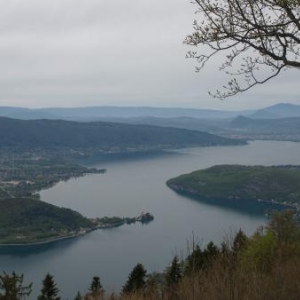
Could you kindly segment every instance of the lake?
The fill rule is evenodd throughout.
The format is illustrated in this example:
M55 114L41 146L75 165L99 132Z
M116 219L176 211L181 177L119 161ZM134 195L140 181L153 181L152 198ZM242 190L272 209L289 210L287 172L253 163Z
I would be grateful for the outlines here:
M281 164L300 164L300 143L268 141L255 141L246 146L194 148L169 151L162 153L135 155L117 155L109 159L100 157L84 162L88 165L107 169L107 173L90 175L60 183L49 189L41 192L41 200L60 206L71 208L89 217L117 216L126 217L136 217L143 211L154 215L154 221L146 225L139 224L125 225L121 227L96 231L81 237L41 246L30 246L19 248L5 248L0 250L0 267L7 272L25 273L25 283L34 281L34 291L32 298L36 296L46 272L53 274L61 293L62 299L73 299L77 291L86 292L94 276L99 275L106 291L118 291L125 282L129 273L138 262L142 263L149 272L162 271L172 259L174 255L185 256L191 245L192 235L202 246L211 240L218 243L241 228L248 234L254 233L255 229L266 222L264 211L269 208L268 204L248 202L243 205L238 203L205 202L182 196L169 189L165 183L168 179L184 173L218 164L276 165Z

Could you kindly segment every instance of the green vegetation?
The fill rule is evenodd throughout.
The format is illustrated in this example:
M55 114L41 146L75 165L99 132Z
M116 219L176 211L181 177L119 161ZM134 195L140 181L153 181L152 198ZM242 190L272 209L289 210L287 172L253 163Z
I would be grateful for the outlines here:
M104 292L105 292L103 288L101 283L100 278L99 276L94 276L91 284L89 290L90 291L85 297L89 299L103 299Z
M76 212L65 208L60 208L50 204L37 200L26 198L13 198L11 199L0 199L0 206L1 215L0 222L0 243L5 244L13 243L20 244L49 241L53 238L54 239L72 236L78 234L84 228L93 228L93 223L88 219Z
M130 224L134 223L139 222L146 224L154 220L154 217L149 213L142 213L140 216L136 217L128 218L130 217L123 218L114 216L112 217L108 217L106 216L102 218L99 218L91 219L92 223L93 221L94 227L95 229L100 228L110 228L124 225L125 224Z
M61 298L57 296L59 292L59 289L58 289L54 280L53 276L48 273L47 273L42 283L42 287L39 297L38 295L38 300L60 300Z
M73 160L60 157L39 151L33 151L29 153L17 154L13 154L6 151L0 151L0 198L29 197L39 198L38 192L43 189L48 188L61 181L65 181L71 178L83 176L89 173L103 173L106 171L93 168L89 168L79 165Z
M59 151L63 154L76 156L88 155L106 152L110 153L128 151L141 151L192 146L201 146L234 145L245 144L245 142L221 137L215 135L202 132L183 129L171 128L163 128L154 126L140 125L132 125L115 123L93 122L86 123L56 120L36 120L28 121L5 118L0 117L0 126L2 130L0 131L1 149L11 149L15 152L22 153L29 150L45 149L53 151Z
M128 153L178 147L192 146L231 145L246 143L201 132L170 128L163 128L152 126L137 126L114 123L94 122L87 123L56 120L36 120L28 121L5 118L0 118L0 141L0 209L1 213L0 222L0 243L32 243L71 236L81 233L81 228L91 229L112 227L120 225L133 223L137 221L146 222L153 220L151 214L140 219L134 218L121 218L117 217L100 219L95 223L70 210L62 209L41 202L33 201L39 199L39 191L52 186L60 181L84 175L88 173L102 173L106 171L82 166L77 163L79 158L85 158L97 154Z
M295 166L285 166L277 167L230 165L219 165L203 170L197 171L168 180L166 185L178 192L190 194L208 198L233 199L243 199L271 201L287 204L295 205L300 204L300 168Z
M106 217L93 219L89 219L70 209L58 207L41 201L36 199L28 198L10 198L8 199L0 199L0 209L1 213L0 224L0 244L15 244L19 245L37 243L46 243L70 237L75 237L97 229L114 227L137 222L140 216L134 218Z
M300 229L289 210L282 213L274 214L266 227L258 229L252 237L247 237L241 230L222 243L219 247L210 242L203 249L198 245L194 245L190 254L179 263L175 256L170 266L158 279L155 284L152 276L146 277L152 280L150 286L147 280L144 288L133 291L130 295L124 295L116 299L127 300L151 300L162 299L167 300L180 299L192 300L196 299L207 300L244 300L249 299L253 300L268 299L272 300L299 299L300 289L298 282L300 271ZM171 268L174 274L173 279L180 277L176 283L175 279L170 289L169 283Z
M116 224L124 225L123 224L125 223L125 219L124 218L113 216L115 217L108 217L106 216L100 219L98 219L98 222L105 225L110 226L110 225L112 226L116 226Z
M146 280L146 274L147 272L142 264L138 263L133 269L129 275L128 279L124 286L122 290L123 294L129 294L133 292L137 291L141 289L145 286Z
M24 278L23 274L19 276L14 272L10 275L4 272L4 274L0 276L0 300L19 300L24 299L31 294L32 289L32 283L28 285L24 286L23 283L23 278Z
M182 272L179 259L178 259L177 255L175 255L172 261L170 268L167 270L166 275L166 285L170 287L171 287L174 285L178 284L182 276Z
M99 277L94 275L91 284L85 293L78 292L74 299L79 300L155 300L159 299L168 300L193 300L197 299L206 300L255 300L268 299L272 300L299 299L300 291L299 281L300 271L300 228L291 211L272 214L267 226L258 229L251 237L247 237L241 230L227 238L219 247L210 241L204 248L193 242L191 250L187 257L180 259L175 255L170 265L161 273L148 274L143 265L139 263L132 269L122 290L121 294L105 293ZM23 275L19 276L14 273L10 275L5 273L0 278L0 299L18 300L25 299L30 294L31 286L23 286ZM53 277L48 273L42 283L41 295L37 299L61 299Z

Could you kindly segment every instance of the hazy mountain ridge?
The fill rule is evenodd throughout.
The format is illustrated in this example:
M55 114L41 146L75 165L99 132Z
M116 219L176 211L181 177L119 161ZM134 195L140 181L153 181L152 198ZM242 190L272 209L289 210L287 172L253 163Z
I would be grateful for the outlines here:
M166 118L179 117L206 118L232 118L242 113L245 115L249 115L255 111L226 111L203 109L175 108L142 107L125 107L103 106L97 107L89 107L67 108L52 108L30 109L15 107L0 107L0 116L23 119L36 119L45 118L54 119L77 120L89 121L96 120L103 118L124 118L147 117L149 116Z
M253 118L279 118L300 116L300 106L298 105L281 103L266 108L255 110L230 111L207 109L177 108L140 107L128 107L106 106L85 107L67 108L50 108L32 109L17 107L0 107L0 116L21 119L57 119L72 120L91 121L99 120L103 118L132 118L147 117L166 118L187 117L199 119L223 119L234 118L241 115Z
M145 124L166 127L183 128L187 129L207 132L221 136L232 138L246 139L277 140L300 141L300 117L295 117L275 119L253 119L249 117L239 116L233 119L207 119L209 120L190 118L185 117L169 118L144 117L139 118L113 119L112 120L129 124Z
M280 103L275 105L262 109L259 110L250 116L251 118L258 119L275 119L280 118L299 117L300 115L300 105L291 104L287 103Z
M254 111L226 111L194 109L174 108L136 107L115 107L111 106L95 107L63 108L53 108L33 109L9 107L4 107L0 108L0 115L17 119L26 120L38 120L42 119L53 120L62 120L86 122L105 122L156 126L172 128L177 128L207 132L227 138L247 139L278 140L300 141L300 128L299 124L300 112L300 106L298 105L281 103L262 109Z
M244 130L252 130L272 132L286 133L295 132L300 132L300 117L295 117L275 119L256 119L256 120L246 117L240 116L236 118L231 122L230 121L229 127Z

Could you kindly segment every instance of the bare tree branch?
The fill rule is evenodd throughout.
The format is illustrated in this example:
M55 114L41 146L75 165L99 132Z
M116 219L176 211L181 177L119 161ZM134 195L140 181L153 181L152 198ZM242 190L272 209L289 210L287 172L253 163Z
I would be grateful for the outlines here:
M275 77L285 68L300 68L300 0L195 0L200 22L194 21L194 32L185 39L184 43L191 46L200 48L201 54L196 51L189 51L186 57L196 59L198 63L195 71L199 71L206 66L207 62L220 53L224 53L224 60L220 67L230 78L227 84L222 91L217 91L211 95L222 99L248 90L258 84L262 84Z

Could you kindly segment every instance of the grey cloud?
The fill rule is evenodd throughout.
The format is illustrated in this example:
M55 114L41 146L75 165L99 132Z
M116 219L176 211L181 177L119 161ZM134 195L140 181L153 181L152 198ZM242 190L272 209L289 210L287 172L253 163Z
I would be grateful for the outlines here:
M192 31L195 7L187 0L118 0L16 0L1 0L0 5L0 105L40 106L125 105L148 105L229 108L244 106L261 105L252 94L268 94L265 87L256 89L246 96L243 95L232 100L220 102L207 96L207 91L215 89L227 81L218 70L219 61L215 61L201 73L197 74L193 71L196 62L184 59L187 48L182 42L185 36ZM298 90L293 73L285 73L284 80L277 80L274 89L281 86L289 90L290 100L295 101ZM273 93L275 102L283 89L279 87L278 94Z

